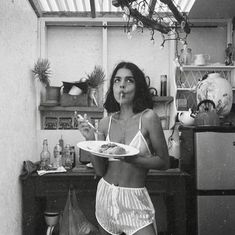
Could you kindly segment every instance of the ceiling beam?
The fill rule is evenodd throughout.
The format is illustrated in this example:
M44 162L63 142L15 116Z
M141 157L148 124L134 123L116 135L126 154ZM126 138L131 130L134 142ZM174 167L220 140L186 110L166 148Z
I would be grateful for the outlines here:
M43 14L42 10L40 9L42 9L38 1L36 0L28 0L30 4L35 12L37 16L37 17L41 17Z
M96 13L95 4L94 0L90 0L90 2L91 14L92 18L96 18Z
M82 11L78 12L73 12L62 11L58 12L43 12L41 17L69 17L67 18L74 17L79 17L77 18L84 17L91 17L91 12L85 11L87 12ZM107 18L105 17L112 18L118 18L122 19L122 13L118 12L114 13L106 12L97 12L96 15L96 19L99 18Z

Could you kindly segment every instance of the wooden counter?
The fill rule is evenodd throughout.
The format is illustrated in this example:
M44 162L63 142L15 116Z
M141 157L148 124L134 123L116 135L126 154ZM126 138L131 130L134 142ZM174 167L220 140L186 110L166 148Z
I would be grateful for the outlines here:
M97 224L94 213L96 186L99 179L95 179L94 171L84 166L82 166L74 172L46 174L42 176L35 174L22 181L22 195L23 227L23 235L40 235L45 234L46 228L44 220L43 213L46 209L49 210L62 212L64 208L69 188L71 184L75 187L79 205L91 223ZM158 217L158 206L155 199L158 195L163 195L167 210L167 232L163 234L182 235L186 235L186 221L185 182L187 174L179 171L178 169L172 169L167 171L161 171L151 170L147 178L146 187L147 187L156 210L156 214Z

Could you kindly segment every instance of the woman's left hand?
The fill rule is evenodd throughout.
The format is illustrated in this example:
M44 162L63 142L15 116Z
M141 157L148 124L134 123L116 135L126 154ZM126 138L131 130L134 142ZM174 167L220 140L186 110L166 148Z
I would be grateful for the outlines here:
M129 163L135 163L139 157L138 155L133 155L135 156L127 156L120 158L118 158L122 161Z

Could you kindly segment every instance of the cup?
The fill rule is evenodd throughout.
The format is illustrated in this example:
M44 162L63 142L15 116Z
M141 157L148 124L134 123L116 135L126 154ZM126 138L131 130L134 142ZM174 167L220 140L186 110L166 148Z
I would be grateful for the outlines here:
M44 211L44 216L46 223L50 228L50 226L54 226L58 223L59 219L59 212L52 212L46 211L45 213Z
M210 61L210 56L207 54L196 54L195 57L194 64L198 66L202 65L206 65L208 61L209 59Z

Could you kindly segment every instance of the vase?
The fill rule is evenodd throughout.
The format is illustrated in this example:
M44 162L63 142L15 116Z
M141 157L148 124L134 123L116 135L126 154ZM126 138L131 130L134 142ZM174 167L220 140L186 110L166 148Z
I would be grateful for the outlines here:
M98 106L97 97L97 89L95 88L89 88L88 91L88 106L92 107L93 106Z
M47 95L46 86L44 84L40 83L40 102L41 104L46 103Z
M46 89L46 103L51 104L55 104L55 105L59 104L60 96L60 89L61 89L60 87L52 86L47 86Z

